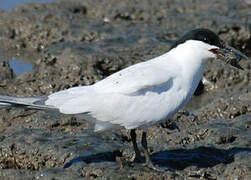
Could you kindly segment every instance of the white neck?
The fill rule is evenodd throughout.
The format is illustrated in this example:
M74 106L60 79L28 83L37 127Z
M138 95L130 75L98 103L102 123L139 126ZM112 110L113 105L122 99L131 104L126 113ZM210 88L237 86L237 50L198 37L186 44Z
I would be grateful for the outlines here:
M188 85L185 87L189 87L191 91L194 91L203 75L205 61L209 59L215 57L212 53L207 50L211 48L211 46L205 43L199 41L189 40L173 49L168 52L169 55L174 57L170 59L172 59L176 61L176 63L179 63L182 68L183 83Z

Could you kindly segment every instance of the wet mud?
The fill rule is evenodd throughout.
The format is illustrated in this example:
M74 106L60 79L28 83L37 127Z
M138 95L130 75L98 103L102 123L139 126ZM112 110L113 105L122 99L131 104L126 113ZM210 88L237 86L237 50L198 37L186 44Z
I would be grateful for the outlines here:
M212 60L207 63L204 75L212 84L202 85L198 92L186 106L166 122L149 128L148 133L148 141L152 159L155 165L160 167L165 172L158 172L147 168L141 163L131 162L134 156L129 133L125 130L116 130L99 133L94 133L85 121L80 121L74 117L56 113L21 109L0 109L0 179L134 179L251 179L251 73L251 58L240 63L245 70L241 71L224 64L218 60ZM45 96L56 91L76 86L92 84L119 70L136 63L158 56L167 51L175 40L189 30L200 27L210 28L229 44L251 57L251 6L248 0L201 1L183 0L179 1L149 0L142 1L88 0L84 1L78 0L58 0L53 3L38 4L34 3L23 4L9 11L0 10L0 93L21 96ZM9 63L11 59L22 60L31 64L33 69L17 74L14 66Z

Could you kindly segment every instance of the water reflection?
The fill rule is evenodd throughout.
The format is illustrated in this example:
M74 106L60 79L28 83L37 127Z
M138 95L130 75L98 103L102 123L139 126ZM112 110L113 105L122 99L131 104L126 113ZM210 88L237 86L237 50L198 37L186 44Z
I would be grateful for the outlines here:
M31 63L20 60L14 59L9 59L8 61L9 65L13 71L13 72L15 75L19 75L25 72L33 70L32 69L32 65Z
M35 2L40 3L47 3L55 1L56 0L9 0L7 1L0 1L0 9L5 10L10 10L23 3Z

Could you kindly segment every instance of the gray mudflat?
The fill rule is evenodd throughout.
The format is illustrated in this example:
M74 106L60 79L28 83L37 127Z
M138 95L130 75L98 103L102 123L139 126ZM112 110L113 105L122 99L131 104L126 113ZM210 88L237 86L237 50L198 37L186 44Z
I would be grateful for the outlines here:
M154 164L162 168L172 168L174 171L158 172L150 170L139 163L125 164L121 167L114 159L121 156L128 161L134 156L128 132L124 130L117 130L96 134L89 129L87 123L83 121L77 121L74 117L61 115L56 113L28 110L0 109L0 179L107 179L251 179L251 73L251 59L240 63L246 71L240 71L222 63L218 60L208 62L206 66L205 77L214 83L214 89L206 86L201 91L199 96L194 96L190 103L165 123L148 128L148 140ZM231 45L240 50L250 57L251 53L251 41L250 37L251 29L251 5L249 0L200 1L184 0L178 1L154 0L138 1L130 0L126 1L104 0L59 0L55 3L41 4L27 4L19 6L10 11L0 11L0 59L0 94L27 96L47 95L53 92L74 86L91 84L119 70L138 62L143 61L162 54L170 48L170 44L185 32L198 27L210 28ZM22 59L33 64L33 70L18 75L14 75L8 64L9 58Z

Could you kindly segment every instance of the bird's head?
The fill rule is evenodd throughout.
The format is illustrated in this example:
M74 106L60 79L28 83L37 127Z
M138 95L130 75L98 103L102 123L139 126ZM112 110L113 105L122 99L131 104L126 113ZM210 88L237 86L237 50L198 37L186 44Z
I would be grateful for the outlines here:
M242 59L249 59L244 54L232 47L228 45L215 34L215 33L208 29L195 29L187 33L172 45L171 49L176 47L180 45L181 44L185 45L185 44L193 48L194 52L194 54L197 53L201 53L207 58L213 58L217 57L227 63L239 69L244 69L237 63Z

